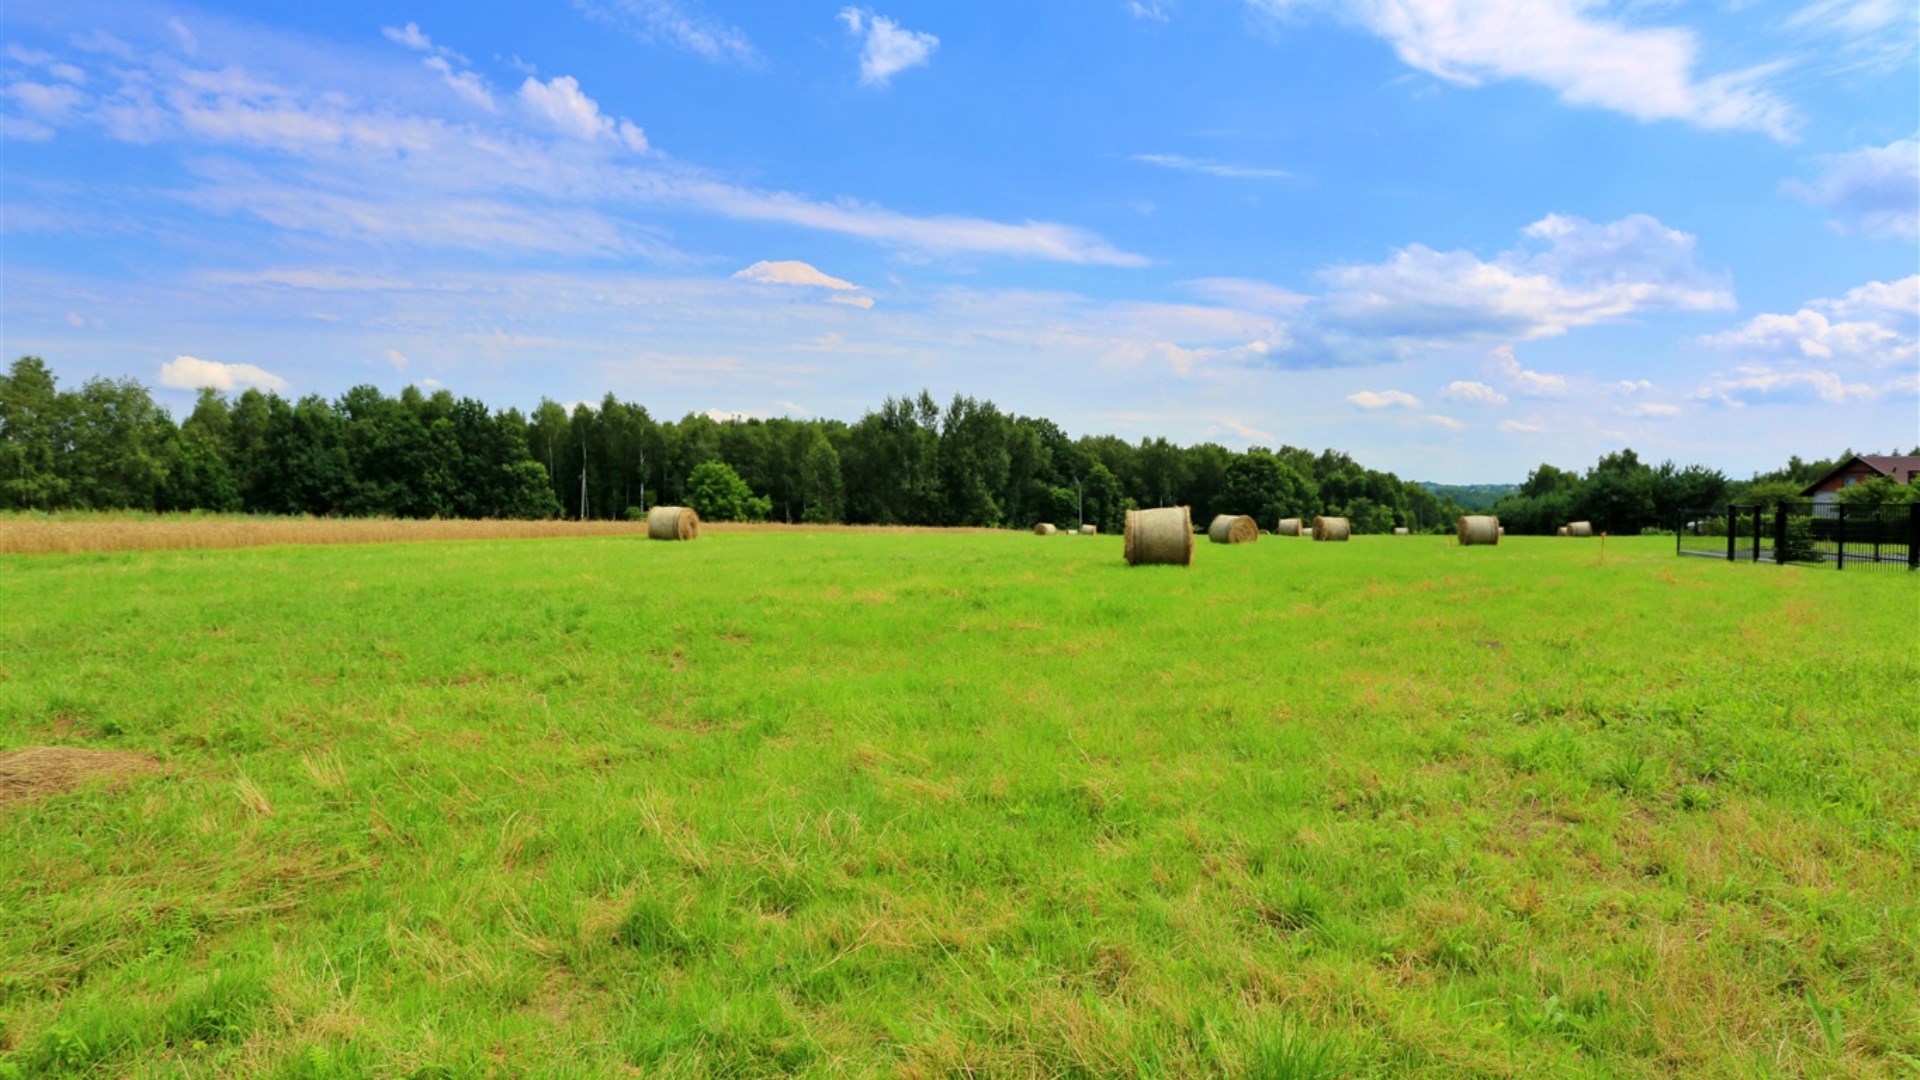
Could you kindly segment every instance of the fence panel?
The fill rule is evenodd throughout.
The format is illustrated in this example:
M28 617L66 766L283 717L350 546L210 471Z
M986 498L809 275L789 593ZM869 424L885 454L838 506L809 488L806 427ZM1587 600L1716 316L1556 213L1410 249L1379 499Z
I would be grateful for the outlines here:
M1920 503L1864 507L1831 502L1791 501L1770 505L1736 505L1683 512L1677 526L1676 554L1780 564L1823 565L1837 569L1920 570Z

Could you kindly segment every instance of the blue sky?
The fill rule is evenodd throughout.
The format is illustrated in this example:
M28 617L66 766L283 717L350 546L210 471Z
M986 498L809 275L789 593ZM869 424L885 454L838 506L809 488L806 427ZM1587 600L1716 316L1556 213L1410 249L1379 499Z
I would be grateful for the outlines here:
M1920 15L1908 0L1324 0L1099 0L1048 5L651 0L303 5L8 0L0 70L5 354L42 354L64 379L133 375L178 409L200 384L334 395L357 383L442 385L500 406L597 399L609 389L670 419L691 411L853 418L891 392L972 393L1080 432L1338 448L1408 477L1466 482L1516 479L1541 460L1580 466L1619 446L1745 474L1788 456L1920 443L1920 83L1914 54Z

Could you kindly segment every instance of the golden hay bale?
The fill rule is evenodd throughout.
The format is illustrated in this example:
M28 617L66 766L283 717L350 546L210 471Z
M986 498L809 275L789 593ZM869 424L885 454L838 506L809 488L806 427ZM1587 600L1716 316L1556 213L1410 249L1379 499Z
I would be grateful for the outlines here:
M1312 539L1316 541L1348 541L1351 535L1351 525L1348 518L1339 517L1316 516L1312 524Z
M1078 532L1082 535L1095 535L1099 532L1097 526L1090 523L1080 525Z
M1569 522L1567 535L1578 538L1590 538L1595 534L1591 522L1585 521Z
M1129 565L1161 564L1186 566L1191 564L1194 547L1194 535L1189 507L1182 506L1139 511L1128 511L1125 519L1124 542L1124 558Z
M1300 536L1303 532L1303 521L1299 518L1284 518L1279 521L1276 531L1276 535L1287 536Z
M1568 537L1570 534L1567 526L1561 526L1556 531L1556 537Z
M1504 537L1505 533L1504 525L1496 528L1496 532L1499 537Z
M1057 534L1059 531L1055 526L1049 523L1038 523L1034 528L1035 535L1048 536Z
M1466 515L1459 518L1457 524L1457 536L1459 544L1463 546L1488 545L1497 545L1502 533L1497 517L1482 515Z
M1259 529L1253 518L1243 515L1220 514L1209 524L1208 533L1210 540L1215 543L1234 544L1254 542L1258 539Z
M1406 536L1410 535L1410 529L1407 527L1395 527L1392 531L1392 535L1399 536Z
M697 538L699 533L699 517L690 507L656 506L649 511L647 521L649 538L659 540L692 540Z

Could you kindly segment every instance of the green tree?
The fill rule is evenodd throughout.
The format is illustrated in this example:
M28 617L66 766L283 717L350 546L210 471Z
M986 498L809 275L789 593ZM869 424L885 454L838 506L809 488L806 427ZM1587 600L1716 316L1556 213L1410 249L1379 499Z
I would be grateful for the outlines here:
M704 519L715 521L744 521L765 519L771 511L771 501L764 497L756 497L743 479L725 462L707 461L694 468L687 481L687 503Z
M1841 489L1837 496L1839 502L1850 507L1875 508L1891 505L1903 505L1920 502L1920 484L1901 484L1890 478L1881 476Z
M800 465L801 520L811 523L838 523L844 512L844 486L839 455L825 436L815 430Z
M50 510L67 504L69 484L60 474L59 457L66 449L69 403L57 390L56 380L43 360L29 356L16 360L6 375L0 375L0 508Z

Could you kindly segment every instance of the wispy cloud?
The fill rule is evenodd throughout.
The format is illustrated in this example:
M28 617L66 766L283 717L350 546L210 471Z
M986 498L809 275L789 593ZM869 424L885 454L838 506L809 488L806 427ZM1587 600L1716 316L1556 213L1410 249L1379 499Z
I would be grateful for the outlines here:
M928 65L940 42L935 35L906 29L892 19L865 9L848 6L839 11L838 17L850 34L863 39L860 67L861 81L865 86L886 87L895 75L910 68Z
M1443 398L1453 401L1485 405L1503 405L1508 403L1508 397L1486 383L1468 380L1457 380L1449 383L1440 393Z
M1830 209L1840 215L1833 223L1836 228L1875 237L1912 241L1920 238L1920 140L1908 138L1880 147L1867 147L1853 152L1821 156L1819 175L1810 181L1789 181L1784 188L1812 204Z
M620 28L646 43L662 43L716 63L731 63L752 67L760 62L759 53L743 30L674 0L573 0L575 8L597 21Z
M1175 154L1157 154L1136 154L1131 157L1133 161L1175 170L1191 172L1228 179L1257 179L1278 180L1295 178L1293 173L1282 169L1227 163Z
M1363 410L1374 411L1395 407L1414 408L1422 407L1420 400L1411 394L1398 390L1372 391L1364 390L1348 395L1345 400Z
M603 139L617 141L631 150L643 153L650 149L643 130L629 120L603 115L597 103L581 91L578 81L570 76L560 76L544 82L530 75L522 84L518 96L528 112L545 120L561 133L589 141Z
M1699 48L1694 34L1685 28L1636 26L1600 16L1597 5L1577 0L1359 0L1335 7L1312 0L1247 0L1255 9L1278 15L1316 6L1330 7L1389 42L1406 64L1457 86L1474 87L1488 80L1524 80L1551 88L1569 105L1608 109L1642 121L1677 120L1705 128L1754 130L1779 139L1790 139L1799 121L1794 109L1763 85L1773 68L1748 68L1705 77L1697 73Z

